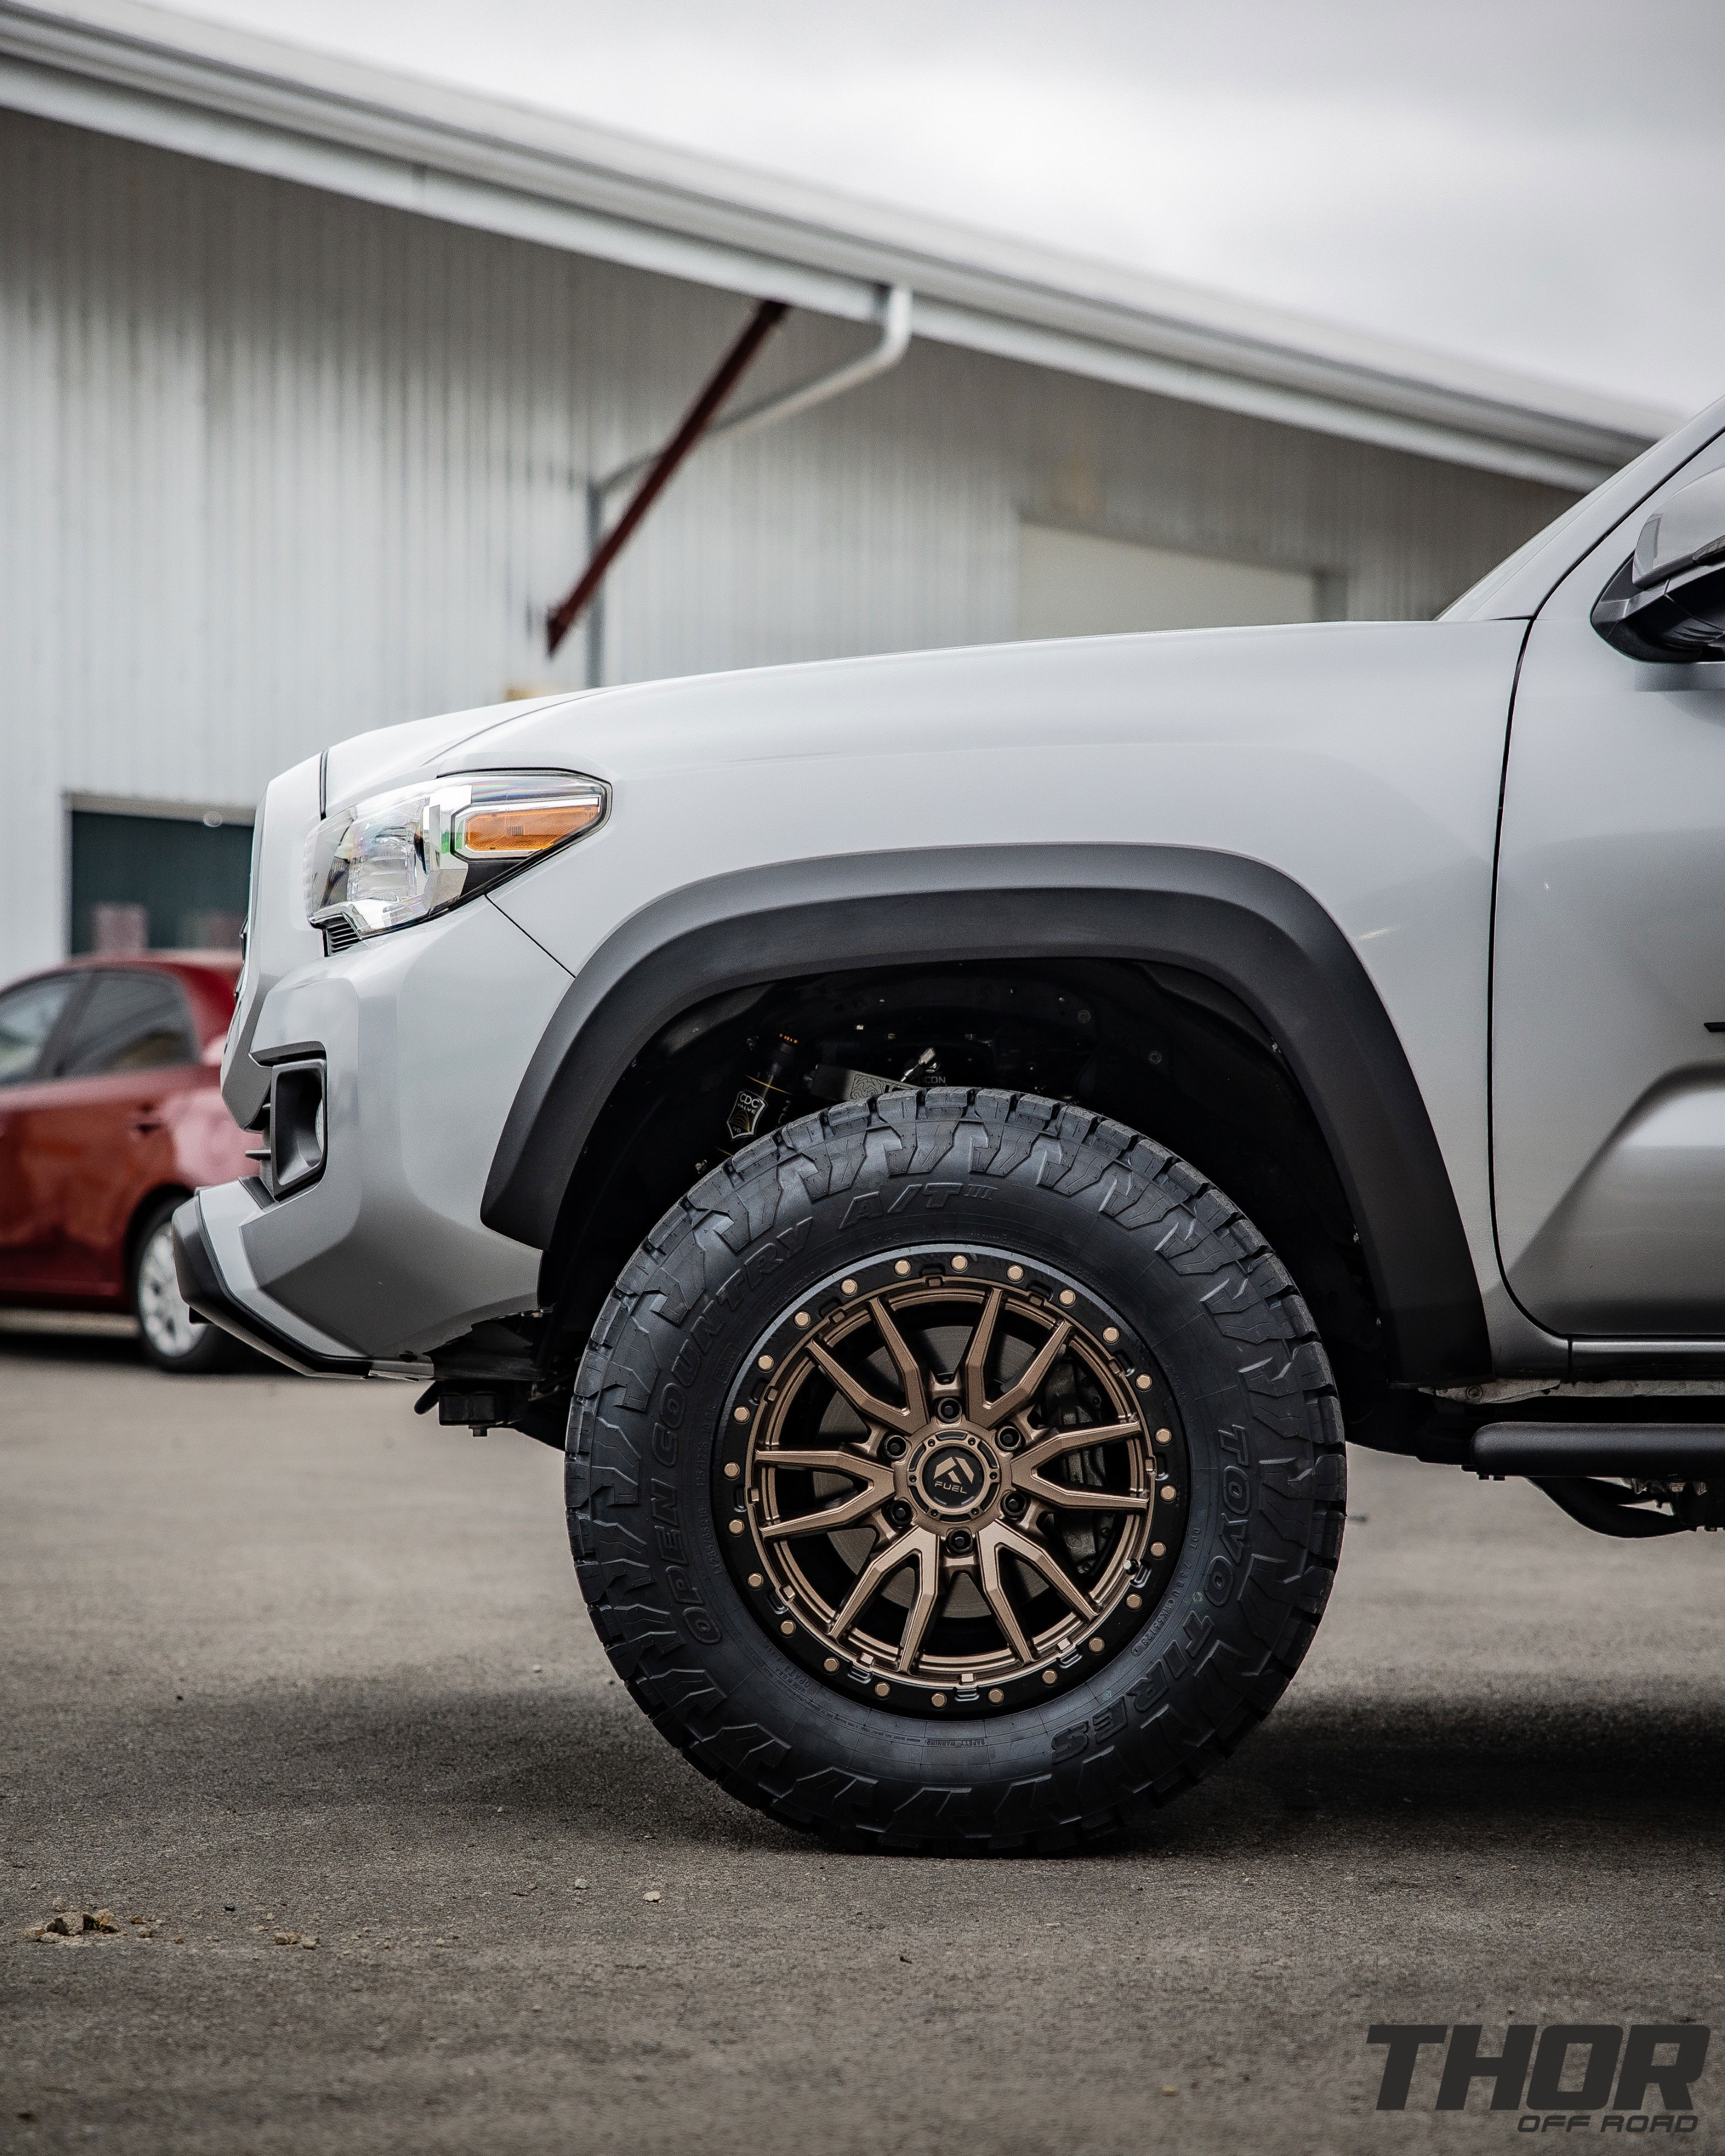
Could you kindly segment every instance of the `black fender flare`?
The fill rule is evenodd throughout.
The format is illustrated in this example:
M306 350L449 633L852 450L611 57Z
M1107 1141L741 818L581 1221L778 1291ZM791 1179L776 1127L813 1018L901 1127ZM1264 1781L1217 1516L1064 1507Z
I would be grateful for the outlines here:
M541 1250L547 1246L587 1136L634 1058L682 1013L728 990L846 969L976 960L1109 958L1180 966L1208 975L1240 999L1270 1033L1318 1122L1352 1208L1397 1371L1427 1383L1477 1377L1491 1365L1481 1294L1449 1175L1404 1047L1355 950L1330 916L1301 886L1261 862L1227 853L1166 846L1050 845L921 850L812 859L735 872L681 887L623 921L591 957L562 998L518 1087L491 1165L480 1210L486 1226Z

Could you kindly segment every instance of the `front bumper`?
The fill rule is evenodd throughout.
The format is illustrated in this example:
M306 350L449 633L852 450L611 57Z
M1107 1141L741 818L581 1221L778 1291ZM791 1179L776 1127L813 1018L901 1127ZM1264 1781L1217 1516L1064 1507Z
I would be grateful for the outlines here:
M194 1312L261 1352L303 1374L354 1377L371 1376L374 1363L316 1331L261 1291L247 1261L239 1228L268 1201L260 1184L249 1179L213 1187L185 1201L172 1215L172 1244L180 1292ZM408 1374L398 1367L388 1374Z
M204 1315L293 1367L329 1374L413 1374L434 1348L484 1321L531 1310L537 1301L539 1250L484 1225L479 1211L490 1162L523 1073L571 979L567 971L483 897L440 918L304 964L270 986L256 1014L246 1061L264 1076L315 1073L317 1112L294 1145L273 1141L275 1190L255 1179L205 1190L177 1215L188 1301ZM280 1083L270 1096L285 1116Z

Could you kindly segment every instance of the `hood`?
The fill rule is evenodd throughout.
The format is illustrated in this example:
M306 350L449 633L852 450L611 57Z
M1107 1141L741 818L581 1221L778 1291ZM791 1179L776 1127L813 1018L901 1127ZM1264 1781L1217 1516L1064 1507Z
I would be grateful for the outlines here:
M374 730L331 746L325 754L324 804L327 807L356 799L418 772L445 768L445 759L460 746L526 717L562 709L584 698L588 692L573 691L450 713Z
M1154 633L953 649L734 671L603 690L519 711L452 740L424 767L440 775L481 769L569 768L625 787L632 781L721 765L1046 748L1050 752L1164 740L1215 741L1268 727L1323 730L1325 712L1337 696L1356 705L1367 681L1379 683L1404 643L1409 665L1432 657L1432 639L1465 639L1462 625L1344 623Z

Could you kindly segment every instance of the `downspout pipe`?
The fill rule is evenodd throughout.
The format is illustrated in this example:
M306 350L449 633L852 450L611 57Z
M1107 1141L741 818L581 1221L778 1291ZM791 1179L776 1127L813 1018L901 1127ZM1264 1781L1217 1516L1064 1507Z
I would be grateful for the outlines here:
M793 418L862 385L899 364L911 341L913 294L907 285L883 288L879 308L880 336L868 352L719 421L712 416L742 368L731 372L718 398L711 396L711 384L667 448L634 458L587 486L589 567L575 589L551 618L549 646L552 652L584 608L587 611L588 686L598 686L603 680L603 578L655 498L684 459L703 441L749 434ZM604 526L610 495L644 473L642 485L608 534ZM743 357L744 366L758 346L758 340Z
M880 312L881 331L875 345L861 356L708 425L701 439L709 441L745 435L792 418L851 390L896 366L911 342L912 294L908 287L893 286L885 292ZM606 496L655 462L657 451L632 459L598 482L598 490Z
M547 649L552 654L598 588L605 573L654 501L705 432L715 413L788 309L783 301L762 301L667 444L641 462L650 467L616 526L593 547L587 567L573 588L547 617ZM604 495L618 475L610 481L588 485L589 537L594 536L595 507L602 521Z

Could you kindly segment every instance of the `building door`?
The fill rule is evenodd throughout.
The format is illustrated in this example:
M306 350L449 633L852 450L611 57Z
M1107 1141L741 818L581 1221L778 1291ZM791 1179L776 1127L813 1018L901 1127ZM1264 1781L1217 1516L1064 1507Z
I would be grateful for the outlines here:
M74 797L71 814L71 950L115 956L155 949L237 949L248 901L252 828L247 812L211 808L161 814L160 805Z
M1136 544L1095 534L1025 522L1019 528L1019 634L1029 639L1137 631L1302 622L1337 616L1342 611L1337 580L1309 571L1275 567Z
M1647 665L1616 652L1592 629L1589 612L1664 497L1725 459L1716 444L1635 512L1558 587L1532 625L1512 713L1500 848L1492 997L1493 1161L1499 1242L1507 1281L1522 1306L1549 1330L1576 1337L1725 1336L1725 665Z

